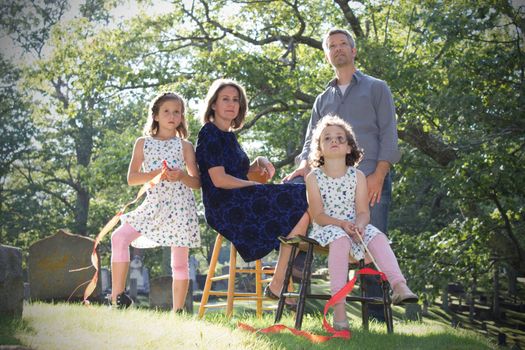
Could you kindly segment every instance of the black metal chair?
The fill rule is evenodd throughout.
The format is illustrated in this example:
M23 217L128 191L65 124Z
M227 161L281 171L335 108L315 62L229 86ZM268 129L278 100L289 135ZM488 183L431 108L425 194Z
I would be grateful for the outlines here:
M282 316L285 302L285 298L298 298L295 322L295 328L300 330L302 326L306 299L312 299L329 300L332 296L328 294L313 294L310 292L311 276L311 271L314 253L328 254L328 247L323 247L315 240L303 236L299 236L288 240L282 237L281 242L292 245L292 250L285 275L283 286L288 286L292 274L293 262L297 250L306 251L306 256L302 274L302 278L299 287L299 292L288 292L287 288L283 288L281 292L275 318L275 323L279 322ZM369 325L368 304L382 304L384 308L385 321L388 333L393 333L393 324L390 291L390 286L388 281L380 281L383 291L383 297L365 297L365 287L363 281L363 275L359 275L360 292L360 296L347 296L345 301L352 302L361 302L363 330L369 330ZM357 265L351 258L350 269L360 269L365 267L364 260L360 260Z

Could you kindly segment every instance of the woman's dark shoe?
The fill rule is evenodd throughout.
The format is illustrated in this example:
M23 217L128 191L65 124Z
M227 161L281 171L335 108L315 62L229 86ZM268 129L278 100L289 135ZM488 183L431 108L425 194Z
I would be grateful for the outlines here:
M129 295L128 295L124 292L123 292L118 295L117 294L116 303L116 307L119 309L126 309L130 307L133 303L133 301Z
M278 295L274 294L269 287L269 285L267 285L264 290L264 296L274 300L278 300L280 299ZM289 299L285 299L285 303L284 305L287 310L292 311L296 311L297 309L297 304L293 302L289 302Z
M273 293L270 288L269 285L267 285L264 290L264 296L268 297L269 298L274 300L278 300L279 298L279 296Z

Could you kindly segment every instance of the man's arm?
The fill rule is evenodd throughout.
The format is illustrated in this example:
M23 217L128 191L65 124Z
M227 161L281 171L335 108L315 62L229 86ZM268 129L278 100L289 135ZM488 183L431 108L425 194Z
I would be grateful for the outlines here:
M376 170L367 176L368 200L371 206L380 202L382 189L385 177L389 172L391 164L397 163L400 158L400 154L398 146L397 124L396 121L394 101L390 90L387 84L383 81L379 81L374 90L374 106L376 111L379 128L379 146L378 161L376 165Z
M400 154L398 146L398 141L397 126L394 101L390 90L388 86L384 81L380 81L380 83L376 85L374 96L374 102L379 128L379 147L378 160L384 160L391 164L397 163L400 159Z

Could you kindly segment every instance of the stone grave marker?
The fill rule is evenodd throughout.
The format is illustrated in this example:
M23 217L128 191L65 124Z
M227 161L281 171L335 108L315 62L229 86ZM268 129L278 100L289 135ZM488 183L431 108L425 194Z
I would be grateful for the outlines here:
M91 254L94 243L94 239L70 233L60 229L56 234L38 241L29 247L28 263L31 300L67 300L71 295L71 300L81 300L83 295L86 284L79 286L92 278L95 270L91 265ZM101 292L100 273L97 287L90 298L99 297ZM72 272L72 270L84 267L90 267L80 271Z
M150 285L149 302L151 308L157 308L163 310L172 310L173 305L172 290L172 276L160 276L162 277L155 278L150 281ZM192 283L189 283L189 286L184 308L186 312L193 314L193 296Z
M136 286L135 284L136 293L145 295L149 294L150 290L149 271L144 265L143 261L143 257L138 255L134 255L130 262L129 268L128 279L128 290L131 290L131 281L135 279Z
M19 248L4 245L0 245L0 314L12 317L22 317L24 294L24 285L22 267L22 254Z

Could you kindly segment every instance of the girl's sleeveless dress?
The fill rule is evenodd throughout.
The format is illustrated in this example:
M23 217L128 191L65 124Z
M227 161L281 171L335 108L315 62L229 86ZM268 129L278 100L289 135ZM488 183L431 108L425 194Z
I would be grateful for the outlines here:
M337 178L328 177L319 167L313 170L319 187L325 213L330 216L338 219L345 220L355 223L356 216L355 203L355 198L357 183L357 172L355 167L348 167L344 176ZM338 226L332 225L320 226L314 222L312 231L309 233L309 237L318 241L320 245L325 246L342 237L347 237L352 243L352 248L351 255L357 260L363 259L365 252L364 248L360 242L354 242L343 229ZM366 245L378 234L381 233L375 226L368 224L365 229L363 240Z
M192 190L181 182L162 181L147 191L146 199L134 210L122 216L120 221L130 225L142 235L132 242L132 246L139 248L149 248L158 246L199 247L200 243L199 225L195 200ZM144 152L143 171L147 172L161 168L163 159L167 161L168 167L185 169L181 139L177 137L166 140L157 140L151 137L146 137L144 141Z

